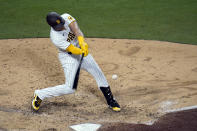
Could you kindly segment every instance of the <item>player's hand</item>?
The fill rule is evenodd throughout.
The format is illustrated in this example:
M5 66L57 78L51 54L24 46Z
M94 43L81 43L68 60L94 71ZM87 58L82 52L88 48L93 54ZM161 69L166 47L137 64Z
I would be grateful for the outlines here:
M85 42L84 42L80 45L81 49L86 50L88 50L88 44Z
M82 36L78 36L78 40L79 46L82 48L80 49L85 49L83 50L88 49L88 44L84 41L84 37Z
M84 56L87 56L89 52L88 51L88 44L84 41L84 37L82 36L78 36L78 40L80 48L81 48L84 53Z
M82 53L84 53L84 57L86 57L87 56L89 52L88 49L82 49Z
M88 51L88 45L85 41L83 44Z
M88 44L85 42L83 42L80 47L81 47L82 51L84 52L84 56L87 56L89 52L88 49Z
M81 49L77 47L72 44L71 44L67 47L66 51L68 52L72 52L71 53L76 55L80 55L84 52L83 49Z

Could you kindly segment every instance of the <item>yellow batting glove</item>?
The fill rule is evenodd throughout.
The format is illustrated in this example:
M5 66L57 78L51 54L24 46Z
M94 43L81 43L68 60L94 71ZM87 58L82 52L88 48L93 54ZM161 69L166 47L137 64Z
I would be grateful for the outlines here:
M83 44L83 47L84 45L86 49L88 49L88 45L85 41Z
M83 54L84 52L84 57L86 57L89 53L88 49L84 49L86 48L82 49Z
M78 39L77 37L80 47L83 45L84 41L84 37L82 36L78 36Z
M69 45L71 46L68 46L66 50L67 52L71 52L73 54L77 55L81 55L83 52L83 50L77 47L72 44Z
M88 50L88 44L85 42L83 42L82 45L81 47L80 45L81 49L86 50Z
M82 36L78 36L78 40L80 47L85 46L87 49L88 47L88 46L86 42L84 41L84 37Z
M88 51L88 45L85 41L84 43L84 37L82 36L78 36L78 41L81 48L84 53L84 56L87 56L89 52Z
M85 57L89 54L88 50L84 50L82 49L83 54L84 52L84 57Z

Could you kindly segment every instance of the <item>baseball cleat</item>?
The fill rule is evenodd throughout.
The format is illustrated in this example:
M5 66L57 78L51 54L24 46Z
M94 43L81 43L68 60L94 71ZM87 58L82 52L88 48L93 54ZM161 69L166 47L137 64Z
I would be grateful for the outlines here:
M110 89L110 87L100 87L101 90L106 99L108 106L109 104L109 108L110 108L114 111L119 112L121 110L120 107L120 106L114 98Z
M32 102L32 108L34 111L38 111L42 101L35 93L34 98Z
M117 107L110 108L114 111L119 112L121 109L118 107Z
M115 99L112 99L109 103L109 108L110 108L114 111L119 112L121 110L120 106Z

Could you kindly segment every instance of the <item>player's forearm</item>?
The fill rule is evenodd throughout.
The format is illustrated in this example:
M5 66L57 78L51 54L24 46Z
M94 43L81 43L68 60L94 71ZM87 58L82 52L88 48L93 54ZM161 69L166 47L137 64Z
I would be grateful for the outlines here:
M71 52L72 54L79 55L83 53L81 49L77 47L76 47L72 44L69 45L71 46L68 46L66 50L67 52Z
M81 28L75 29L77 28L73 29L72 31L78 39L79 35L80 36L84 37L84 35L80 29Z
M80 36L84 37L84 35L80 29L76 31L75 34L77 38Z
M86 42L84 40L84 36L78 25L76 21L72 22L69 26L72 32L74 33L78 40L79 45L81 48L84 53L85 51L85 55L83 56L87 56L88 54L88 46Z
M82 43L84 43L84 36L78 25L76 21L74 22L73 22L69 25L72 32L74 33L78 40L80 46L82 46Z
M84 36L78 25L76 21L72 22L69 26L71 30L75 35L78 39L79 36L83 36L84 38Z

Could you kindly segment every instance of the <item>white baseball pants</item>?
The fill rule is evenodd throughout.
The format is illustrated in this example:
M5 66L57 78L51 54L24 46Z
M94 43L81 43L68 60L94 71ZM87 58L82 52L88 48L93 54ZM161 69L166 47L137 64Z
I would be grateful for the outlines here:
M55 96L60 96L62 95L74 93L75 91L73 88L74 81L75 77L79 64L81 57L80 55L71 55L64 52L60 52L59 55L59 59L61 63L64 70L65 80L66 81L65 84L47 88L35 91L35 95L36 93L42 101L45 98L49 98ZM83 58L83 61L81 67L83 69L90 73L95 79L97 83L98 87L108 87L109 85L103 73L94 59L91 55L92 54L88 54L87 56Z

